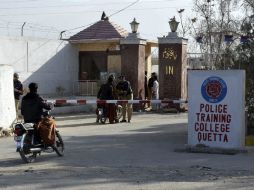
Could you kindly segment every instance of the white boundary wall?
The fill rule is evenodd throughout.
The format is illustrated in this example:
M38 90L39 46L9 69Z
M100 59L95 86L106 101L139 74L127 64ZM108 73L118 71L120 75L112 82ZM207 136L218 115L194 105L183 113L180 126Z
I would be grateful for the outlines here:
M15 119L16 118L15 103L14 99L13 76L13 69L11 66L5 65L0 65L0 128L6 129L9 128Z
M78 51L66 41L46 39L23 38L23 37L16 38L6 37L0 37L0 64L5 64L13 66L14 72L19 73L21 82L22 82L26 88L30 82L37 82L39 85L39 93L43 95L56 95L56 87L61 87L65 88L64 93L70 95L72 93L74 82L78 80L78 68L79 64L78 59Z

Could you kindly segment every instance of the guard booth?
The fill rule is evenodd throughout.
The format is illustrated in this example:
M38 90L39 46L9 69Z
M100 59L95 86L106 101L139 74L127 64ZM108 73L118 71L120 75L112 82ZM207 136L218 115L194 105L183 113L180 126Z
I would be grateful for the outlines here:
M114 74L116 77L122 74L125 75L127 80L130 81L134 94L134 98L138 96L138 92L144 88L145 69L146 70L151 73L151 47L157 46L157 43L140 38L139 34L137 33L137 29L131 33L129 33L124 29L118 25L111 22L104 12L100 20L92 25L67 39L72 45L78 49L79 53L79 77L74 87L77 94L88 95L96 95L96 94L101 83L105 82L107 78L110 74Z

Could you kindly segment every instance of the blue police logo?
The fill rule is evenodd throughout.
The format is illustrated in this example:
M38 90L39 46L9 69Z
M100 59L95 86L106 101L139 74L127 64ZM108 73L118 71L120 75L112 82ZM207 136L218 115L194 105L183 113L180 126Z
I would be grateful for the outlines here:
M206 79L203 83L201 87L201 92L204 99L210 103L217 103L223 100L225 97L227 93L227 86L224 80L219 77L217 77L213 76Z

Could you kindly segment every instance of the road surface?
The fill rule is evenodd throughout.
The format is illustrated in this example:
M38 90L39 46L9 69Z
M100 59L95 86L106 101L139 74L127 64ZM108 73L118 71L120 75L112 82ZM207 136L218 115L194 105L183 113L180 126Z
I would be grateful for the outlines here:
M187 113L177 114L135 113L131 123L108 124L104 125L95 123L95 116L90 114L82 114L58 116L57 123L65 143L66 149L64 157L57 157L56 154L48 154L44 153L36 159L35 163L29 164L24 164L19 156L15 151L15 145L13 141L13 137L0 138L0 189L9 190L46 189L97 190L101 189L106 190L198 190L207 189L254 189L254 148L248 148L249 152L244 154L231 155L209 154L179 152L173 151L178 148L183 148L187 141Z

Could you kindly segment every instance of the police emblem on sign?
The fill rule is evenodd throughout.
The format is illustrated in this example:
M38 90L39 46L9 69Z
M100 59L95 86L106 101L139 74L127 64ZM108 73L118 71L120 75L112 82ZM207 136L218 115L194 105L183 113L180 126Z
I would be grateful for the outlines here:
M203 83L201 87L201 92L204 99L210 103L217 103L223 100L225 97L227 93L227 86L224 80L219 77L217 77L213 76L215 77L210 77L206 79Z

